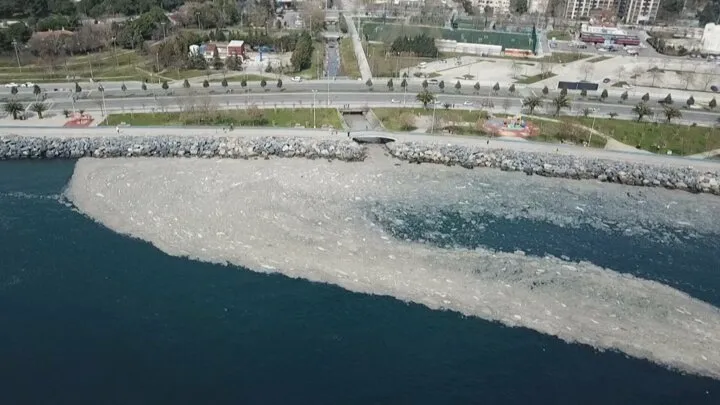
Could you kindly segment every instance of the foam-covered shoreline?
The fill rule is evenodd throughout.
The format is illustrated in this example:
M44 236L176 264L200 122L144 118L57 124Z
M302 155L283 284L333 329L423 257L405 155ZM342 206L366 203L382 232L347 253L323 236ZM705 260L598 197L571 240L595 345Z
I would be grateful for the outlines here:
M432 213L440 201L452 201L458 208L502 205L502 210L511 215L533 215L534 192L549 193L536 208L542 217L583 215L573 208L578 197L597 198L597 214L621 222L622 228L633 228L648 210L654 219L668 225L681 221L691 230L701 230L691 224L701 224L717 235L718 199L659 189L644 190L644 203L626 197L624 187L593 182L564 182L568 187L555 185L561 180L485 172L471 173L458 167L400 164L371 149L367 165L342 165L298 159L255 161L192 159L145 159L80 159L66 194L79 210L115 231L149 241L166 253L219 263L234 263L260 272L277 272L288 276L335 284L356 292L386 295L436 308L444 308L514 326L523 326L572 342L578 342L602 349L613 349L693 373L720 379L720 309L666 285L621 273L589 263L495 251L480 247L473 250L438 247L391 237L368 213L368 204L375 206L392 220L399 221L393 207L404 207L422 215ZM706 263L709 269L717 268L717 261ZM502 196L502 202L491 196Z
M215 158L295 157L332 159L344 161L363 161L367 155L367 148L344 137L328 138L302 137L186 136L108 136L55 138L42 137L0 136L0 160L74 158L87 157L109 158L116 157L192 157ZM683 167L676 164L666 166L634 162L631 154L625 159L612 160L564 154L505 149L493 149L479 145L457 144L442 144L427 142L393 142L386 145L392 156L413 163L431 163L461 166L467 168L496 168L506 171L521 171L526 174L570 179L593 180L636 186L657 187L720 195L720 170L697 170L690 165Z

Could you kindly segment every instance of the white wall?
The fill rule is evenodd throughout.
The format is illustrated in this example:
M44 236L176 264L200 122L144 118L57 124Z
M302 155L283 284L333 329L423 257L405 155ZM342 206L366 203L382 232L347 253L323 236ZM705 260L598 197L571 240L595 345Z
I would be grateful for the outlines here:
M716 54L720 54L720 26L714 24L714 23L710 23L705 26L702 37L701 42L701 51L704 52Z

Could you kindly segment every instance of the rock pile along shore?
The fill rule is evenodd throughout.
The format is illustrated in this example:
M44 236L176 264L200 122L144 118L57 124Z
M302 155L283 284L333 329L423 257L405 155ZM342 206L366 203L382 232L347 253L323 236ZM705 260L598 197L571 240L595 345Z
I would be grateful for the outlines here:
M689 167L667 167L613 160L599 159L566 155L497 149L492 150L461 145L436 145L421 143L390 143L386 146L394 157L413 163L432 163L450 165L458 165L469 169L481 167L498 168L505 171L521 171L528 175L535 175L573 179L595 180L637 186L662 187L700 193L708 193L720 195L720 171L699 171Z
M141 156L152 157L251 158L276 156L333 159L344 161L363 161L367 156L367 148L346 139L323 139L292 137L197 137L177 136L54 138L2 136L0 140L0 160L29 159L71 159L83 157L96 157L100 158ZM720 171L702 172L689 167L666 167L620 161L554 154L475 147L463 145L441 145L426 143L406 143L394 142L385 145L393 157L413 163L431 163L461 166L467 168L498 168L505 171L521 171L529 175L535 175L573 179L584 179L638 186L659 187L720 195Z
M150 136L144 137L129 136L70 138L50 138L8 136L0 138L0 160L27 159L72 159L84 157L109 158L114 157L200 157L248 158L276 156L281 157L294 157L334 159L345 161L363 161L367 155L365 148L349 140L330 140L290 137L261 137L257 138L229 137Z

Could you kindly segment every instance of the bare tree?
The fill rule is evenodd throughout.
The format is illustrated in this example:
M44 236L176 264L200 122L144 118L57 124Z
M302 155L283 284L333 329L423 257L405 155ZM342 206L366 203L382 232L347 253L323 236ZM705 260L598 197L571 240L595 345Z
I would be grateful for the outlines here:
M587 62L583 64L582 68L585 75L585 80L588 80L588 76L592 75L595 69L595 68L594 64L590 62Z
M54 72L58 67L66 58L68 50L68 46L71 36L59 31L54 32L45 32L35 33L28 42L28 46L31 50L51 72Z
M697 81L698 77L696 73L694 72L682 71L684 72L680 72L681 79L685 86L686 91L687 90L689 86L693 84Z
M517 78L520 74L523 68L516 60L513 60L512 64L511 65L511 69L513 73L513 78Z
M631 75L634 81L635 85L637 85L638 80L646 71L646 69L641 66L636 66L632 69L632 73Z
M710 71L706 71L700 75L700 79L702 84L702 90L707 90L708 88L716 78L714 74Z
M621 65L616 69L615 73L619 81L623 81L625 79L627 72L626 68L622 65Z
M655 68L652 68L647 72L650 76L652 81L651 83L651 87L654 87L657 81L657 84L661 84L663 80L664 72L663 70L656 68L658 67L653 67Z
M553 67L551 63L547 61L542 60L539 62L539 66L542 77L549 77L552 73L552 69Z

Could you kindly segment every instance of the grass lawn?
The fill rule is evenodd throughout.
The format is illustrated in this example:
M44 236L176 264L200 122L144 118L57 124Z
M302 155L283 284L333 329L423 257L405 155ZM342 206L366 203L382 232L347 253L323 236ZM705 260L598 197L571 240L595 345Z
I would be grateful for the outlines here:
M573 124L585 124L573 119L563 119L562 122L554 122L537 119L539 120L528 120L539 128L540 135L528 138L529 140L553 143L558 143L563 142L581 145L587 142L591 147L602 148L606 145L606 139L597 135L593 135L587 130L581 127L574 126Z
M249 119L246 109L237 109L235 110L221 110L216 112L217 116L209 122L195 122L195 118L191 115L179 112L163 113L110 114L104 125L113 126L123 123L136 126L171 126L196 125L212 125L225 126L231 123L236 126L242 126L242 122ZM279 109L267 108L262 110L263 118L267 120L266 126L273 127L292 127L298 125L313 128L313 109L309 108L291 109L292 108ZM315 113L316 124L318 128L324 125L331 126L338 129L342 128L341 117L336 109L316 108Z
M399 77L404 69L410 68L418 66L422 62L430 62L436 60L435 58L408 56L399 56L388 54L389 47L384 44L374 43L366 44L366 53L371 71L374 77Z
M664 153L668 150L672 150L673 154L684 155L696 154L709 150L720 148L720 128L696 127L682 125L648 122L643 122L608 119L595 119L594 128L603 133L631 146L638 146L642 149L656 153ZM587 126L592 126L593 118L576 118L577 121Z
M355 79L361 77L357 61L354 50L353 42L351 38L347 37L340 41L340 47L341 69L343 73L351 79Z
M554 52L550 55L539 59L539 61L543 61L553 63L570 63L579 60L584 59L588 57L588 55L577 52Z
M587 62L592 63L596 63L611 59L614 57L608 56L597 56L599 57L594 57L588 60L587 61Z
M552 30L547 32L547 38L551 41L554 37L556 40L571 40L572 36L567 31L563 30Z
M428 109L418 108L373 108L373 112L387 129L394 131L403 131L408 129L403 129L403 123L400 118L406 114L411 114L415 116L432 116L434 110L430 105ZM477 120L486 116L486 112L478 110L447 110L439 106L435 111L436 118L443 120L445 125L452 123L457 123L476 122Z
M557 76L556 74L549 72L551 73L543 74L539 74L531 76L527 76L523 78L516 80L515 83L522 84L531 84L536 83L543 80Z

